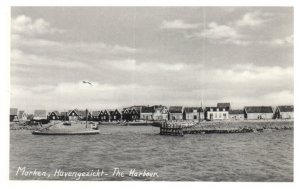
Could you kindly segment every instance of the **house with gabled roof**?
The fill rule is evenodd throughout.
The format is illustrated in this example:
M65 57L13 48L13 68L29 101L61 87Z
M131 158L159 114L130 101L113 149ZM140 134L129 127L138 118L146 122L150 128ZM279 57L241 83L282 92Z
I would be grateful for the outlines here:
M230 109L229 112L229 119L232 120L244 120L244 118L245 114L243 109Z
M276 107L274 115L275 119L294 119L294 106L292 105L286 105L282 106L278 106Z
M142 106L140 113L140 119L143 120L153 120L153 114L155 111L154 107L152 106Z
M129 121L129 110L125 108L124 108L121 113L122 115L122 120L125 121Z
M124 108L122 112L122 120L127 121L127 122L130 121L136 121L140 119L140 111L133 108Z
M266 119L272 119L273 117L273 108L270 106L246 106L244 109L245 115L245 119L249 120Z
M204 112L202 108L203 107L184 107L183 114L183 120L194 121L198 121L198 122L202 120L204 120Z
M28 115L24 110L20 110L18 113L18 120L21 121L27 121L28 119L27 120Z
M129 117L130 121L135 121L140 120L140 110L133 109L129 111Z
M100 121L100 111L92 111L91 115L92 117L92 121Z
M160 105L156 106L152 106L154 107L153 120L157 121L168 120L168 108L165 106Z
M16 108L10 108L10 122L17 121L18 121L18 109Z
M220 109L224 109L223 108L230 110L231 108L231 106L229 102L224 102L226 103L217 103L217 107Z
M121 121L122 117L120 110L116 109L114 111L110 111L110 115L111 121Z
M208 120L212 121L215 120L228 120L229 118L229 111L230 107L228 106L221 106L217 107L206 107L204 113L205 119Z
M109 122L110 120L110 110L106 109L104 111L103 109L100 113L100 121L105 122Z
M76 109L72 110L69 110L68 113L68 120L71 121L78 121L82 118L80 118L80 114L78 110Z
M53 112L49 112L48 119L51 120L60 120L60 113L57 111L51 111Z
M78 114L80 118L80 120L87 120L85 119L90 120L91 120L92 115L91 117L91 112L86 109L87 110L78 110Z
M41 120L45 119L46 121L47 117L47 113L46 110L34 110L34 118L32 119L37 120Z
M181 106L170 106L169 108L168 119L171 121L175 121L184 119L183 118L183 107Z
M44 123L48 123L49 121L47 115L47 111L45 110L34 110L33 120L37 122Z

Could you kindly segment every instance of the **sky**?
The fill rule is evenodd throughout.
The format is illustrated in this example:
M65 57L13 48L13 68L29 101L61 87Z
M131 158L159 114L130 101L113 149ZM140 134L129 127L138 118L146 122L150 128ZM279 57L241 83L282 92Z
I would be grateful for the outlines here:
M240 108L251 105L288 105L294 103L293 22L293 8L287 7L11 7L11 59L10 70L11 74L10 99L11 107L30 111L37 109L57 110L62 111L76 108L80 109L87 108L94 110L98 110L106 108L117 108L134 105L151 105L160 104L168 106L172 105L193 106L215 106L219 102L230 102L233 108ZM90 81L92 85L86 84L81 81Z

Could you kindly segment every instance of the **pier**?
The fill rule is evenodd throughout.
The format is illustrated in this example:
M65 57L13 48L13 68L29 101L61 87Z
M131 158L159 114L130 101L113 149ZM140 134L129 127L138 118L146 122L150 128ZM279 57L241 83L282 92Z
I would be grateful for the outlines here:
M219 134L242 133L253 133L269 131L276 130L289 130L293 129L293 122L289 121L283 122L285 121L264 122L266 121L255 122L251 122L252 124L246 121L242 122L210 122L194 124L190 123L182 122L162 122L160 125L160 135L179 136L183 136L186 134Z

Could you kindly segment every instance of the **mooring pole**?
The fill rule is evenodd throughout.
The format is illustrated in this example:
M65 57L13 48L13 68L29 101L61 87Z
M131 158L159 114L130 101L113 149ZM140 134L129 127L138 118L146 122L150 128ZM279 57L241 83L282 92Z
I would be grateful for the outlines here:
M87 129L87 125L88 115L88 110L86 108L86 127Z

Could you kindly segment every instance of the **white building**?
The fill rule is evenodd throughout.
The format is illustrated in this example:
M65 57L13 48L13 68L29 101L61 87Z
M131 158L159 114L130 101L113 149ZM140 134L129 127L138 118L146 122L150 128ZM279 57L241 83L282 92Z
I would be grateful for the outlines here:
M183 118L184 120L193 121L199 121L204 120L204 113L202 108L200 107L185 107L183 111Z
M251 120L264 119L272 119L273 117L273 108L270 106L247 106L249 107L245 107L245 119Z
M229 110L229 119L232 120L244 120L244 111L241 109L236 109L234 110Z
M228 120L229 118L229 107L225 108L227 107L220 108L216 107L206 107L205 110L205 119L208 120Z
M292 105L288 105L284 106L277 106L275 112L275 118L278 119L294 119L294 106Z

